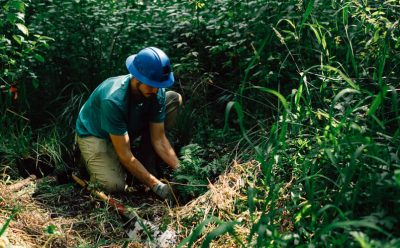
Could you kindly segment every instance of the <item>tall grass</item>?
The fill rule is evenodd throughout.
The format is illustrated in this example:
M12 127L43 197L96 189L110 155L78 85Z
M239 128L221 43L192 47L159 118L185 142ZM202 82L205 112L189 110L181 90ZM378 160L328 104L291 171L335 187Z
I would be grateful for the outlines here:
M74 139L75 121L79 110L86 96L84 93L76 93L64 98L58 97L54 102L55 106L61 101L66 103L58 107L62 112L53 116L53 121L42 127L34 129L31 125L30 120L15 114L6 112L1 118L1 122L3 127L0 132L0 169L5 173L17 178L23 172L34 173L38 173L38 176L43 176L43 173L48 174L54 171L58 173L70 169L74 166L72 146ZM45 168L46 172L42 171L41 165Z
M238 242L238 246L253 247L306 246L321 247L398 247L400 243L400 216L399 157L400 147L399 104L399 80L395 75L400 75L395 47L399 47L398 32L398 3L390 1L391 5L384 5L383 1L342 1L338 2L324 1L304 1L304 12L287 20L282 18L278 23L288 23L288 29L280 25L273 28L276 40L289 59L282 61L282 76L286 73L299 84L290 84L276 89L259 86L252 87L246 94L244 87L250 84L247 69L238 92L238 96L251 96L258 100L256 92L260 90L276 98L278 108L275 124L271 127L268 137L257 141L246 129L245 107L253 101L245 98L229 103L226 110L226 124L230 116L229 112L235 111L244 140L253 148L255 157L263 166L264 178L260 178L261 188L249 190L248 205L250 213L256 208L263 212L260 218L253 220L253 226L247 239ZM208 237L217 238L213 233L232 233L234 222L228 222L218 226ZM262 62L260 56L270 56L262 44L248 66L253 67L255 61ZM284 213L290 213L291 228L284 229L280 225ZM254 198L267 192L267 196L262 205L255 206ZM204 240L202 247L210 247L211 238ZM288 191L282 195L281 186L287 183ZM196 229L190 237L191 244L196 233ZM269 128L265 127L260 133Z
M226 103L225 125L236 121L238 131L242 136L239 152L252 151L247 157L259 161L262 166L263 174L249 191L247 205L241 208L249 211L252 227L247 238L241 241L235 234L235 228L241 220L217 220L212 216L204 216L205 222L201 223L183 243L192 246L208 223L218 224L217 228L206 236L202 247L206 247L226 233L237 239L238 246L255 247L293 246L376 247L399 247L400 193L400 127L399 107L400 43L399 20L400 6L397 0L375 1L362 0L218 1L146 1L140 2L97 1L74 3L54 0L49 7L42 2L32 3L35 15L30 17L35 28L45 30L58 41L47 57L52 67L41 68L43 74L50 74L41 85L46 86L47 98L54 99L50 109L57 112L52 128L42 129L45 134L32 129L23 121L2 117L3 127L12 127L12 131L1 129L0 150L3 166L19 156L35 156L39 148L59 161L64 147L58 141L71 144L76 113L86 97L71 84L62 89L66 82L85 82L91 89L111 73L125 71L121 65L125 57L145 46L155 45L165 49L172 59L180 88L191 103L186 105L180 128L184 142L192 142L198 131L203 143L216 143L222 139L210 131L211 121L222 118L221 103ZM257 218L252 214L260 210L263 214ZM81 32L76 32L76 27L81 27ZM92 61L87 69L87 61Z

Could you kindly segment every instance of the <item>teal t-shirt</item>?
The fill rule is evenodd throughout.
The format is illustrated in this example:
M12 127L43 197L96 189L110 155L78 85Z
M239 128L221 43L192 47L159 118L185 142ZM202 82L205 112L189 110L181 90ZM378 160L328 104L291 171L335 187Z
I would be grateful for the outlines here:
M134 98L130 91L130 81L132 77L129 73L128 75L113 77L108 79L103 82L95 89L81 109L76 122L76 133L81 137L90 136L94 136L105 139L109 139L109 134L118 135L122 135L129 133L131 140L141 135L141 131L149 125L149 122L163 122L165 118L165 89L159 89L156 97L146 98L139 100Z

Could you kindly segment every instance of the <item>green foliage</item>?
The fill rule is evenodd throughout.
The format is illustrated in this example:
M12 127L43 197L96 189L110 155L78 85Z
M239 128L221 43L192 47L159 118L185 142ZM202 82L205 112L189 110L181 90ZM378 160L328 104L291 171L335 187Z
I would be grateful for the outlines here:
M181 184L176 187L180 196L185 201L199 196L208 190L207 186L211 180L212 181L226 168L228 161L228 156L224 155L211 161L206 160L207 156L207 149L203 148L197 144L190 144L181 148L181 152L179 169L175 171L173 176L174 182ZM209 145L208 149L210 149Z
M27 3L22 0L10 0L1 2L0 23L0 83L2 91L8 91L12 85L20 91L20 96L24 95L26 86L37 88L39 83L36 73L34 69L35 64L42 64L45 60L41 53L48 48L48 42L53 39L38 34L30 33L25 19ZM11 105L7 96L3 97L3 92L1 92L0 98L2 105L0 110L2 112ZM27 85L27 80L30 85Z
M398 82L392 75L398 74L398 54L393 48L398 47L398 16L395 12L396 7L384 5L382 1L375 2L365 1L361 3L354 1L344 3L321 1L306 1L297 13L290 4L283 4L272 13L279 13L280 20L271 23L274 36L267 49L260 43L251 56L247 73L243 75L240 87L236 84L238 100L227 104L226 124L230 121L230 111L234 108L237 114L240 128L244 138L253 149L254 156L260 161L265 161L263 183L266 191L270 192L262 207L264 214L256 220L247 245L251 246L252 235L258 234L257 245L265 248L268 244L330 246L369 246L375 245L393 247L398 243L398 220L399 198L398 177L399 159L398 155L400 145L398 119ZM279 99L272 102L279 112L272 127L267 125L268 121L258 101L263 101L256 89L268 89L276 92ZM291 213L292 229L281 231L276 228L284 212ZM282 199L275 185L290 180L290 190ZM250 123L243 121L257 115L256 131L243 128ZM269 75L266 68L274 68L274 63L280 66ZM277 201L283 201L278 210L274 208ZM248 206L254 208L254 200L249 200ZM280 51L279 55L274 54L274 45ZM256 75L265 75L261 82ZM268 7L275 8L274 3L268 3ZM262 72L254 73L257 69L263 67ZM271 99L263 97L265 102Z
M12 114L8 113L1 117L1 122L4 126L0 131L1 135L0 142L0 154L2 154L0 159L0 163L4 166L8 166L12 169L11 165L15 163L18 158L25 157L29 156L29 148L31 144L32 138L32 131L28 124L22 119ZM8 129L4 128L9 127ZM15 174L16 173L10 173Z
M203 242L201 247L203 248L210 247L210 245L213 239L215 239L219 236L224 235L222 234L228 233L234 237L236 237L234 227L239 223L235 221L229 221L231 222L226 222L220 223L220 225L214 229L214 230L207 234L204 241ZM242 245L243 247L243 243L241 243L239 239L237 239L238 243Z
M186 103L178 131L185 146L182 150L181 167L174 177L178 183L206 185L225 170L234 152L239 160L256 159L262 164L264 176L259 178L244 209L251 208L253 226L245 246L280 246L395 247L399 245L400 174L399 149L400 145L399 90L399 53L400 41L398 1L299 1L116 1L100 0L60 1L33 1L10 0L2 2L0 28L1 84L29 85L30 95L22 90L19 99L31 106L29 112L17 111L20 115L29 114L40 126L54 120L52 115L62 117L58 128L42 134L21 119L2 115L2 125L12 130L2 130L0 151L3 165L22 156L32 156L39 148L59 161L62 148L57 142L71 135L77 111L88 93L107 77L125 73L124 61L127 56L146 46L159 46L170 56L177 81L177 90L182 92ZM227 221L212 231L203 245L207 246L222 233L233 235L234 222ZM186 200L205 192L206 187L178 186L182 196ZM201 223L186 241L190 246L196 242L205 225ZM3 109L13 104L10 94L0 93ZM284 213L289 213L290 228L281 227ZM233 128L226 133L220 129L224 124ZM49 50L46 37L55 38ZM263 210L259 218L254 217L255 210ZM289 185L283 193L280 188L285 182Z
M0 155L1 153L0 163L3 169L7 170L12 177L18 177L20 173L26 172L35 174L39 176L43 176L43 173L48 174L54 170L63 171L68 167L64 161L64 155L68 152L67 150L60 141L62 132L57 126L53 126L37 130L32 130L32 129L25 120L21 120L18 116L7 115L2 117L2 124L6 125L10 123L9 129L2 129L0 132Z
M52 225L48 225L45 229L44 232L47 234L52 235L57 234L57 227L55 225L51 224Z
M205 247L210 247L212 240L225 233L228 233L236 237L234 226L238 224L238 222L234 221L227 222L223 222L214 217L210 217L205 220L199 224L197 226L191 233L188 237L183 240L182 241L177 247L179 248L184 246L187 242L187 247L193 247L194 242L198 239L200 235L204 232L205 226L211 223L218 223L219 225L211 232L207 234L204 241L201 246L202 248ZM243 242L242 244L239 239L237 239L239 243L243 246Z

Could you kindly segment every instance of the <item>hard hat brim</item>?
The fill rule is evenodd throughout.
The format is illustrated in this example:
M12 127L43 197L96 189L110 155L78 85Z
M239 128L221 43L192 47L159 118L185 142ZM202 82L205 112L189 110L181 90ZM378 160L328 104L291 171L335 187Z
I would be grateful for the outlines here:
M157 88L166 88L172 86L174 82L174 76L172 72L170 72L167 80L162 82L156 81L149 79L139 72L134 65L133 62L136 56L136 55L137 54L129 56L126 60L126 66L131 75L132 75L141 82L146 85Z

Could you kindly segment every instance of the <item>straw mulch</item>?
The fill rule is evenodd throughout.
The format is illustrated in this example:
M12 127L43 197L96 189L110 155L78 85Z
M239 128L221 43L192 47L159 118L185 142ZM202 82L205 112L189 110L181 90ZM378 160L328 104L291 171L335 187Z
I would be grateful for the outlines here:
M43 180L34 183L16 192L9 192L9 186L0 182L0 229L15 210L15 215L7 229L5 242L0 239L0 248L3 241L11 248L24 247L141 247L147 247L146 242L134 242L127 237L128 226L124 224L124 220L110 206L94 198L72 183L59 185L54 181ZM212 217L224 222L237 221L234 230L235 236L245 244L254 221L260 219L261 213L257 206L251 216L247 207L247 188L257 188L262 176L260 165L257 161L240 164L234 161L228 172L222 175L213 183L209 183L209 190L203 195L182 206L169 208L163 203L153 199L152 195L142 196L135 193L122 197L125 205L135 207L139 215L153 224L161 227L167 224L169 230L175 230L178 243L190 235L199 224ZM232 235L224 234L212 241L212 247L237 247L241 244ZM207 224L195 243L193 247L198 247L204 240L207 234L218 227L218 221L212 221ZM282 190L282 196L290 185L289 182ZM285 198L281 201L277 204L283 204ZM254 234L253 241L257 238ZM282 222L282 226L288 225Z
M9 185L0 184L0 228L5 224L8 218L15 212L15 216L11 220L5 234L1 236L0 246L10 247L14 248L21 247L76 247L80 245L86 245L91 248L91 244L99 243L101 239L105 240L103 247L119 247L106 240L116 240L126 238L122 223L116 213L104 207L97 201L77 188L73 184L61 185L56 185L55 182L43 180L32 184L17 192L8 191ZM41 183L44 188L40 188Z
M192 230L200 223L213 216L222 221L240 221L240 224L234 226L235 233L238 238L244 242L249 234L251 225L250 220L250 214L248 210L244 211L238 208L246 206L247 196L247 188L256 186L254 184L260 176L261 173L260 164L256 161L240 164L234 161L229 171L223 175L219 176L218 180L214 183L209 183L209 190L203 195L193 200L184 206L174 209L172 214L174 219L171 225L177 225L178 233L180 233L182 239L190 235ZM212 242L212 247L239 247L238 243L231 235L225 234ZM218 226L214 221L205 226L205 229L199 239L194 243L194 247L199 246L207 234ZM262 213L256 210L253 214L253 218L258 219Z

